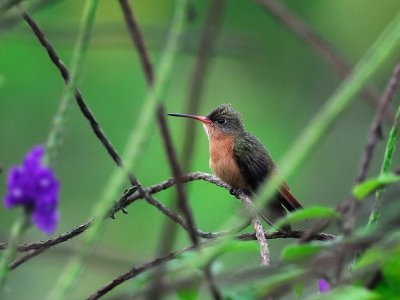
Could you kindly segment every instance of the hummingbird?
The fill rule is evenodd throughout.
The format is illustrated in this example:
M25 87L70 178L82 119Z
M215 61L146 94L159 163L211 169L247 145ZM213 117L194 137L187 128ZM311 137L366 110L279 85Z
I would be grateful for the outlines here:
M168 113L169 116L190 118L202 122L209 141L209 165L215 174L221 179L232 187L231 192L233 194L240 189L248 195L253 196L264 183L268 176L278 171L277 167L271 156L260 140L257 137L245 130L240 113L233 109L231 105L227 104L221 104L204 116L175 113ZM274 199L268 203L264 218L270 223L287 214L285 210L292 211L303 208L284 181ZM290 226L288 226L282 229L290 229Z

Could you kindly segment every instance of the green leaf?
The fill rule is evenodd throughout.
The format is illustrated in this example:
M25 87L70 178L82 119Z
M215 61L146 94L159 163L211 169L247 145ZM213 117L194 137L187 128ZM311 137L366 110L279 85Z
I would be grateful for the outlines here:
M398 245L396 248L392 250L389 254L385 254L386 259L387 258L383 264L382 268L382 272L384 277L384 280L392 291L398 293L399 295L400 291L400 285L399 287L400 278L400 248Z
M400 181L400 176L390 173L385 174L385 173L377 177L365 180L365 181L360 184L356 185L353 189L353 194L356 199L361 200L365 198L377 190L383 187L397 182Z
M199 270L203 268L212 260L216 257L227 253L234 252L250 252L259 253L259 247L258 243L254 242L246 242L235 240L222 240L218 241L213 244L215 245L204 248L199 251L190 251L181 255L180 267L183 268L194 270L198 269Z
M385 253L386 251L380 247L376 246L369 249L363 253L360 259L356 261L353 267L354 269L355 270L366 267L376 264L378 264L384 259L386 255Z
M327 299L332 300L344 300L342 299L351 300L377 300L384 299L380 295L367 289L362 287L352 286L342 286L344 287L339 287L332 290L331 292L325 293L319 295L315 295L309 298L311 300L323 300Z
M262 283L262 287L259 291L260 295L258 296L264 296L269 293L273 292L276 288L281 288L283 285L296 283L296 279L299 279L305 272L304 270L296 267L289 267L291 268L282 269L280 272L273 275L272 274L267 276L265 281ZM255 297L256 300L260 297Z
M300 299L302 295L305 285L303 283L299 283L294 286L294 291L296 299Z
M323 218L334 218L338 216L338 214L333 208L322 206L314 206L310 207L295 211L278 220L273 226L280 229L283 225L290 224L308 219Z
M282 251L281 256L282 260L287 261L297 260L302 259L306 259L322 250L326 245L327 244L314 242L314 243L303 244L295 245L289 245L285 247Z
M177 295L180 300L194 300L198 298L199 287L187 287L189 288L184 288L177 291Z

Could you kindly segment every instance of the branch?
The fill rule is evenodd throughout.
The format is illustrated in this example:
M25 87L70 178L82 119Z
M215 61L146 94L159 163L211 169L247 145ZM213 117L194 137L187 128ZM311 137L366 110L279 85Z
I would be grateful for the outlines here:
M270 258L269 253L268 244L266 240L263 227L259 218L258 215L257 211L253 204L253 203L249 197L243 193L242 193L237 196L240 197L242 203L245 209L249 212L251 217L251 221L255 231L255 235L259 244L260 248L261 260L261 264L265 266L269 266L270 264Z
M132 278L136 277L141 274L149 270L157 267L177 258L184 253L195 250L195 246L193 245L176 251L170 253L170 254L163 256L142 264L129 270L129 271L117 277L107 284L98 290L87 298L89 300L94 300L100 298L113 289L119 285ZM286 238L300 238L304 233L304 231L294 231L290 232L286 232L264 233L265 239ZM241 234L235 238L243 241L256 240L257 238L255 233L251 234L247 233L245 234ZM333 235L325 234L319 234L314 237L319 240L331 240L335 238ZM206 241L200 243L198 248L206 247L204 246L212 245L212 241Z
M165 118L165 112L162 105L160 104L157 111L157 117L165 149L173 176L176 183L177 197L178 207L182 213L185 219L185 223L187 224L189 235L194 246L197 247L199 242L193 214L189 205L185 189L181 180L181 170L171 138L170 133ZM210 290L211 294L215 300L221 300L222 298L213 279L213 275L211 271L212 262L209 262L203 271ZM163 275L163 272L159 273ZM161 280L160 276L159 280Z
M382 130L382 124L384 119L386 115L387 110L391 101L392 101L399 83L400 77L400 63L395 66L395 67L389 81L381 98L374 118L369 131L367 144L366 144L363 155L360 168L356 179L356 183L360 183L365 180L372 158L374 149L379 139L382 139L383 135Z
M337 49L316 32L312 27L303 20L281 2L276 0L255 0L260 4L274 17L278 20L308 45L324 60L343 78L350 74L352 70L352 66L338 53ZM379 92L373 86L367 86L362 90L362 94L365 100L373 107L378 107L379 103ZM389 109L386 120L389 124L394 120L395 112L391 109Z
M43 241L19 245L17 249L21 252L35 250L20 258L20 262L14 261L14 268L33 257L58 244L66 241L86 231L91 226L93 219L85 223L74 228L68 232L62 234L55 238ZM144 192L152 205L156 207L167 216L187 230L186 224L180 215L171 211L161 203L152 197L151 195L172 187L176 182L172 178L144 189ZM191 182L197 180L203 180L224 188L229 191L231 187L215 176L210 174L198 172L182 175L181 179L183 183ZM243 230L243 225L236 228L220 232L204 232L197 229L196 234L200 237L208 239L213 239L231 234ZM305 231L293 231L289 232L283 232L265 233L265 239L290 238L300 239L304 235ZM121 201L127 205L143 198L133 189L127 191L123 198L116 204L121 207ZM334 235L323 233L312 235L310 239L321 240L326 240L335 239ZM247 241L256 239L255 233L247 233L238 236L238 239ZM7 243L0 243L0 250L4 250L7 246Z
M18 251L26 251L44 248L47 248L68 240L85 231L90 225L91 221L89 221L84 224L80 225L73 229L68 232L64 233L57 237L52 239L26 244L22 244L17 247ZM2 250L6 248L7 247L7 243L0 243L0 250Z
M183 253L188 252L194 249L196 247L193 245L188 247L187 247L171 253L165 256L160 257L131 269L127 272L117 277L107 284L88 297L87 300L94 300L100 298L113 289L124 282L141 274L148 270L152 269L161 265L176 258Z
M198 47L196 60L190 76L189 90L189 94L187 97L185 112L191 114L197 114L202 100L202 94L204 87L206 77L219 31L222 22L223 12L226 4L226 0L212 0L209 5L203 24ZM188 122L184 129L183 140L183 147L182 168L184 172L189 170L193 155L197 133L195 122Z
M393 70L392 74L386 86L370 128L366 145L363 152L361 162L356 179L356 183L359 183L365 180L372 160L375 147L379 140L382 139L382 124L388 107L393 98L400 79L400 64L397 64ZM344 213L343 222L343 229L345 234L347 234L353 230L356 220L359 207L359 202L354 199L354 197L350 197L347 201L339 206L339 210Z
M34 243L20 245L18 248L19 251L30 251L29 253L16 260L9 265L10 269L14 269L23 263L40 254L51 247L68 240L84 232L92 224L93 220L92 220L75 228L68 232L63 234L56 238ZM136 194L137 197L130 202L131 203L136 200L145 198L147 202L155 207L172 220L180 225L186 230L189 230L185 222L180 215L170 210L164 205L152 197L151 194L155 193L173 186L175 183L173 179L170 179L159 184L157 184L143 191L144 196ZM240 231L242 226L235 228L225 231L219 232L206 232L196 229L196 235L200 237L210 239ZM197 176L200 174L192 173L195 176L187 176L188 181L198 180L202 177L204 181L209 176L208 181L212 183L217 182L216 185L224 185L229 190L229 186L224 183L214 176L209 174L204 173L202 174L207 176ZM0 243L0 250L7 248L7 243ZM133 188L127 192L135 192L137 188ZM121 206L119 209L124 210ZM115 211L111 214L113 215Z
M11 29L21 21L21 19L20 14L16 13L11 13L6 16L0 18L0 34L6 32L6 31ZM34 0L32 1L28 1L28 3L24 3L25 7L29 8L26 10L33 12L41 9L46 8L52 5L58 4L64 0Z
M9 9L18 4L23 0L5 0L4 2L0 4L0 16L6 13Z
M188 229L189 234L193 244L197 246L199 242L196 232L194 220L191 210L188 203L187 197L181 178L181 172L174 148L173 147L170 135L165 119L165 113L161 104L157 111L157 118L166 153L167 153L168 159L173 175L176 186L177 193L178 199L178 206L184 216Z
M122 160L110 141L102 130L94 115L84 101L79 89L75 89L74 94L77 103L82 113L89 123L94 133L101 143L106 148L107 152L116 164L118 166L126 173L131 184L138 188L139 192L143 195L143 191L138 181L134 175L130 173L124 168ZM21 14L24 19L31 28L33 32L41 44L46 50L51 60L59 71L66 85L68 85L70 80L70 75L68 69L58 55L55 49L47 39L45 35L41 30L38 25L27 12L21 8Z
M145 43L138 24L136 20L132 10L129 4L128 0L119 0L119 3L123 12L126 23L132 40L138 52L143 71L145 74L148 86L153 86L154 80L154 73L153 69L148 53L147 54Z

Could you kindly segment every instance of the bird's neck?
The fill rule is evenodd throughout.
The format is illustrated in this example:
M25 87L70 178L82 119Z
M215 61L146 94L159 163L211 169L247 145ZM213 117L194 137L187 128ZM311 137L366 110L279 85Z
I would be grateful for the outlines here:
M209 142L210 143L215 141L228 139L232 140L236 140L240 135L240 132L236 132L228 133L224 132L221 130L215 127L214 125L204 124L203 127L207 135Z

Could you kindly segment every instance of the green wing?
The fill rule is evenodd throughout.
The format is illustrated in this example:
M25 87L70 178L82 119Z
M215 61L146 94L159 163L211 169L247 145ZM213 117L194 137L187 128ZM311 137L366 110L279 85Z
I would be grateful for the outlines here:
M247 132L243 137L238 138L235 143L233 149L234 156L242 175L244 176L253 193L263 184L267 176L276 170L275 164L270 155L260 141L254 136ZM277 199L285 208L292 211L303 207L300 204L291 192L286 183L283 183L279 190L280 193Z
M241 137L237 138L234 145L233 150L234 156L242 175L244 176L248 185L252 188L251 192L255 192L260 185L262 185L265 179L270 172L274 170L274 163L271 158L269 154L261 142L255 137L249 133L248 133Z

